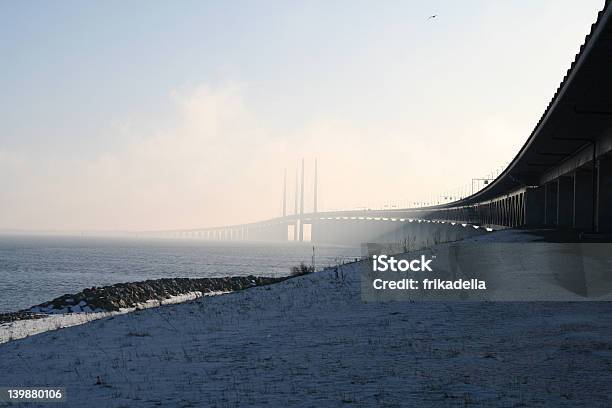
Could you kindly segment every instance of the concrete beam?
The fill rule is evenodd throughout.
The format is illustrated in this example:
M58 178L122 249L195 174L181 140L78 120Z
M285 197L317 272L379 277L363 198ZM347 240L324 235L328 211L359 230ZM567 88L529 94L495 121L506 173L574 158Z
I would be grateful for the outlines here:
M558 187L557 182L552 182L544 185L545 193L545 208L544 206L545 214L545 225L556 225L557 219L557 189Z
M598 200L597 211L597 222L598 232L607 233L612 233L612 159L607 157L603 157L598 160L597 183L598 192L597 193Z
M563 176L557 179L557 216L556 225L559 227L573 227L573 222L574 190L574 183L572 177Z
M579 170L574 173L574 188L573 223L572 228L588 231L591 231L593 227L593 172L591 171Z

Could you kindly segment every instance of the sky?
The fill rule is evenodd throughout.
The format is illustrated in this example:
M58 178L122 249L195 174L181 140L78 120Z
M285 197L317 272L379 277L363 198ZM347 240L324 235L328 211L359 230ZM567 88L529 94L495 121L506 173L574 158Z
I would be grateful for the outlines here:
M9 1L0 4L0 229L75 231L106 230L152 230L227 225L272 218L282 214L283 173L288 172L288 211L292 213L296 167L305 157L306 211L312 209L314 159L319 160L319 210L366 207L401 206L469 193L472 178L488 177L511 160L529 136L560 83L604 4L603 0L475 1L179 1Z

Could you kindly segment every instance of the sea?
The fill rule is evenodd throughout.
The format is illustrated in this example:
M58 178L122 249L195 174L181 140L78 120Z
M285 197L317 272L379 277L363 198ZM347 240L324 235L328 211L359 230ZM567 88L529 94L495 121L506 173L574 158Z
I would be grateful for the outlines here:
M21 310L68 293L75 293L92 286L104 286L122 282L130 282L161 278L180 277L196 278L247 275L271 276L276 277L288 275L292 266L314 263L317 269L360 258L360 247L314 245L307 243L259 243L186 239L167 239L85 236L21 235L0 235L0 313Z

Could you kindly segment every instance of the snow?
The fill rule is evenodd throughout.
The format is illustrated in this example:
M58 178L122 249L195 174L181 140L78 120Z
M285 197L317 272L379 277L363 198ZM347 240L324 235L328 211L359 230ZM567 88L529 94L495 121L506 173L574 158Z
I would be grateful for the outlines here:
M342 267L337 277L332 269L275 284L212 297L196 297L190 302L109 315L83 325L45 333L0 345L0 385L67 387L68 406L140 407L249 406L351 406L487 407L502 406L609 407L612 379L612 302L456 302L401 302L367 303L360 301L360 277L354 264ZM70 318L86 318L91 314L72 314Z
M37 319L15 321L10 323L0 324L0 344L13 340L15 340L52 330L78 325L99 319L128 313L143 309L185 302L204 296L213 296L222 294L227 292L210 292L204 295L200 292L193 292L171 297L160 301L152 300L140 304L133 308L127 308L114 312L103 311L101 308L94 311L88 306L81 307L75 306L69 309L65 308L59 310L53 309L47 309L48 317Z

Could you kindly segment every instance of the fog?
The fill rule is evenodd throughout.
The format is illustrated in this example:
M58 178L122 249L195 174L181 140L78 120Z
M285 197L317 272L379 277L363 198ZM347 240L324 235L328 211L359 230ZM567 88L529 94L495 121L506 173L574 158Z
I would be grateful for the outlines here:
M7 121L0 128L0 229L57 230L150 230L215 226L248 222L279 216L282 212L283 173L287 171L287 212L293 212L295 175L301 159L305 158L305 210L312 210L313 168L316 157L319 171L319 210L412 205L446 193L466 193L472 178L484 177L512 159L539 119L594 20L600 2L556 8L554 2L543 2L540 16L530 17L532 6L468 6L465 14L444 15L430 25L421 14L429 8L419 3L419 14L406 14L405 27L396 20L391 6L384 18L380 11L364 30L380 25L380 29L359 33L359 24L349 29L338 24L344 17L340 6L322 25L316 41L332 40L319 59L307 34L318 29L314 19L294 29L288 23L273 34L301 35L290 48L305 46L307 61L295 61L296 55L284 55L276 37L258 43L263 53L254 56L242 46L234 52L250 55L252 65L233 70L231 60L217 56L214 74L187 74L182 60L173 54L171 71L150 78L131 71L126 78L103 73L106 63L88 59L94 73L89 78L47 77L34 71L16 75L22 56L12 45L2 44L3 50L14 51L13 58L3 62L13 70L3 81L7 84L35 81L12 99L4 95L0 101ZM264 66L274 72L264 80L248 72L262 70L252 58L270 59ZM117 64L142 64L143 73L153 68L135 52ZM525 24L524 32L508 35L513 23L502 18L508 14ZM93 45L92 55L105 55L103 39ZM181 43L175 46L185 54L201 52ZM219 31L219 47L235 47ZM337 39L334 29L352 40L346 45ZM23 53L36 46L22 38ZM360 5L361 18L366 20L368 5ZM550 37L550 28L561 26L564 30ZM257 33L260 27L253 23L246 32ZM273 58L264 52L276 47ZM58 45L57 56L68 51ZM77 90L81 82L89 87ZM298 72L296 64L306 65Z

